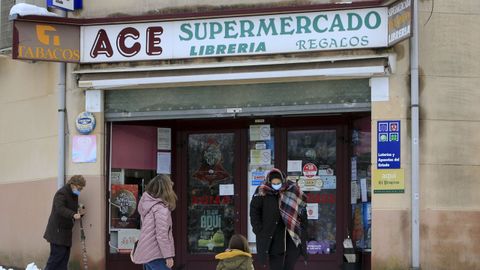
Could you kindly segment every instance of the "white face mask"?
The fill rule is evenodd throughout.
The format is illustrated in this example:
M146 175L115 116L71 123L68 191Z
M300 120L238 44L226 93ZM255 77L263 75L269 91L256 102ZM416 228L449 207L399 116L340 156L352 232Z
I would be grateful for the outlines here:
M272 184L272 188L276 190L280 190L281 186L282 188L282 183L278 183L280 184Z

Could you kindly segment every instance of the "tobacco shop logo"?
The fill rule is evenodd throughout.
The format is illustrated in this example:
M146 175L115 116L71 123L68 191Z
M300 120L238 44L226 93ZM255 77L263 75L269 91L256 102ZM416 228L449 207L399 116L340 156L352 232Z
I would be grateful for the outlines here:
M56 31L57 31L55 27L48 25L37 25L36 28L36 35L39 42L45 45L49 45L60 46L60 37L59 35L55 35Z
M74 39L75 33L71 29L64 26L54 26L46 24L24 24L21 29L26 33L21 33L28 38L23 38L18 47L18 58L21 59L44 60L49 61L72 62L78 62L80 59L80 50L73 45L68 43L76 43L70 40Z

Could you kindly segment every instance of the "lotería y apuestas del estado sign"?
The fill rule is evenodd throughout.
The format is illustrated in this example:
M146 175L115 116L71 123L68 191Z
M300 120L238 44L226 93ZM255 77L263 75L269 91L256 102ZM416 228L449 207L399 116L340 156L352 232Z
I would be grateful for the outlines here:
M157 60L208 57L286 53L333 50L387 47L388 17L387 7L362 9L269 15L189 20L124 24L81 26L81 63Z

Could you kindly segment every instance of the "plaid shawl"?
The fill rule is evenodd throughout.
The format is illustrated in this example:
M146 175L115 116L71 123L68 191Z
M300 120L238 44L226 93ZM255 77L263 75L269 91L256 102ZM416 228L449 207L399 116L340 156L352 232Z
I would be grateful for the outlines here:
M286 181L286 184L278 191L274 190L270 185L266 184L262 184L259 188L259 195L267 195L265 194L273 195L280 194L279 207L280 213L283 221L284 221L287 230L297 247L301 244L301 226L299 218L299 209L306 207L306 196L300 189L296 184L290 181Z

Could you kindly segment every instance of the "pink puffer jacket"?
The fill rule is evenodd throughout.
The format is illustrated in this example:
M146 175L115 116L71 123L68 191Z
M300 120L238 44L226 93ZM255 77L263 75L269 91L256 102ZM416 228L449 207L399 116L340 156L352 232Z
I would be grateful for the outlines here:
M138 210L141 216L142 224L141 231L136 251L133 257L133 262L137 264L145 264L156 259L175 257L174 243L172 231L172 225L171 212L165 203L161 199L155 198L146 192L142 196L139 203Z

